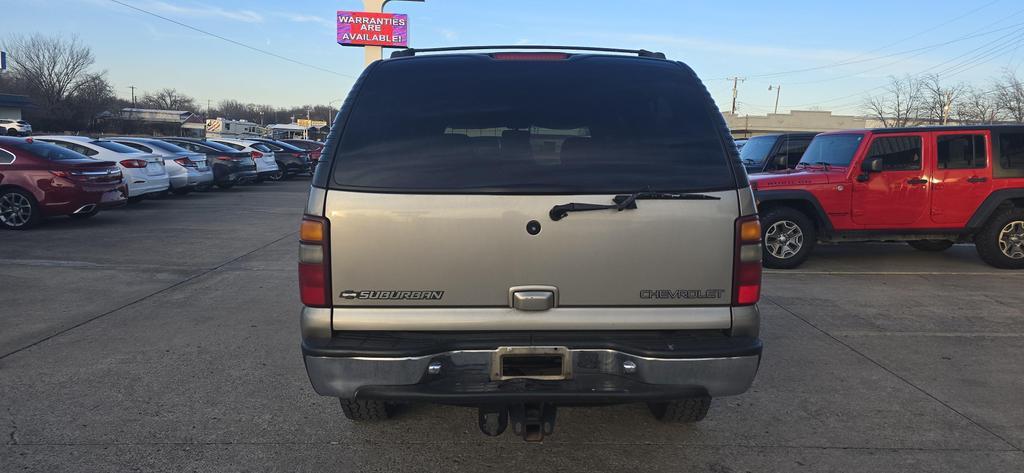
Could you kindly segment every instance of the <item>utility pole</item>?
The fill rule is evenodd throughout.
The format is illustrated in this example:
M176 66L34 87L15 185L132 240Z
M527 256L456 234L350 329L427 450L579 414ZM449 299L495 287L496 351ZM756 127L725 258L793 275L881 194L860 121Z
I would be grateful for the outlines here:
M131 89L132 107L132 108L136 108L136 104L135 91L136 87L134 86L129 86L127 87Z
M781 85L770 85L768 89L770 91L775 90L776 92L776 96L774 110L774 114L778 114L778 107L781 90Z
M733 81L732 96L732 101L731 112L734 116L736 112L736 105L738 93L738 83L746 80L745 78L737 77L728 78Z
M364 50L364 65L367 66L373 62L383 58L383 47L379 46L363 46ZM383 7L392 0L363 0L364 7L363 11L371 13L383 13ZM426 0L403 0L406 1L417 1L421 2Z
M209 98L207 101L207 114L206 112L207 118L212 118L210 117L211 113L211 101Z

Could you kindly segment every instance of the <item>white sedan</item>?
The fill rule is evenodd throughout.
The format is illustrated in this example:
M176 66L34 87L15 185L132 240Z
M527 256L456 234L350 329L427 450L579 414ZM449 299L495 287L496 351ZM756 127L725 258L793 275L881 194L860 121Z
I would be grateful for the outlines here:
M219 143L237 150L250 153L257 167L257 180L262 180L278 174L279 170L274 153L269 147L258 141L230 138L207 138L208 141Z
M141 152L132 148L107 140L95 139L84 136L38 136L36 140L47 142L69 149L97 160L115 163L121 169L127 188L128 198L138 198L151 194L160 193L168 190L170 183L169 176L165 168L164 161L161 157Z

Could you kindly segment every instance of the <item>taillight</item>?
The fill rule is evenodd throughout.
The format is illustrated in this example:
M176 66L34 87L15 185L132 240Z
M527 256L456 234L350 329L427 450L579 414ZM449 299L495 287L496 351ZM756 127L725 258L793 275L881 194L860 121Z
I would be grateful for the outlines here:
M180 157L182 158L178 158L174 159L174 162L182 166L187 167L198 167L197 163L194 162L190 159L186 157Z
M253 151L251 152L251 156L255 161L255 159L259 159L263 157L263 153L262 153L258 151Z
M736 222L734 267L733 305L752 305L757 303L760 298L762 274L761 247L761 225L756 215L738 218Z
M330 282L330 270L329 253L327 244L329 240L329 223L325 218L305 215L300 226L299 275L300 299L305 306L314 307L331 307Z
M129 168L143 168L147 167L148 161L141 159L127 159L119 162L123 167Z

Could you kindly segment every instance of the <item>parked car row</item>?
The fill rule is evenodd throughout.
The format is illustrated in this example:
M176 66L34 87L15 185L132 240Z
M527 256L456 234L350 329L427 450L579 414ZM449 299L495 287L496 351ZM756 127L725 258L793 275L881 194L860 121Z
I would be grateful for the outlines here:
M34 137L0 137L0 226L11 229L28 229L46 217L68 215L74 218L87 218L97 214L100 210L170 193L181 195L215 186L225 190L242 183L284 179L300 173L312 174L313 167L308 152L285 143L266 139L219 139L117 137L97 139L85 136L46 135Z

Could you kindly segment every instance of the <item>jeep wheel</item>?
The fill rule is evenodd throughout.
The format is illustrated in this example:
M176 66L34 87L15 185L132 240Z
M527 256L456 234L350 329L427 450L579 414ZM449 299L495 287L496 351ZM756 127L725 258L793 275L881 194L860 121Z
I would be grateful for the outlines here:
M995 267L1005 269L1024 269L1024 209L1014 208L999 213L991 217L979 233L975 235L975 246L980 257L987 263Z
M954 242L947 240L915 240L907 242L909 246L921 251L936 252L944 251L953 246Z
M665 402L649 402L648 407L655 418L664 422L693 423L698 422L704 419L710 407L711 397L705 397L703 398L688 399Z
M383 401L365 400L357 400L339 399L343 411L346 418L355 421L377 421L389 419L393 410L393 406L389 403Z
M803 213L791 208L779 207L767 211L761 218L763 249L763 265L768 268L779 269L791 269L800 266L808 257L816 242L817 237L815 226L811 219Z

